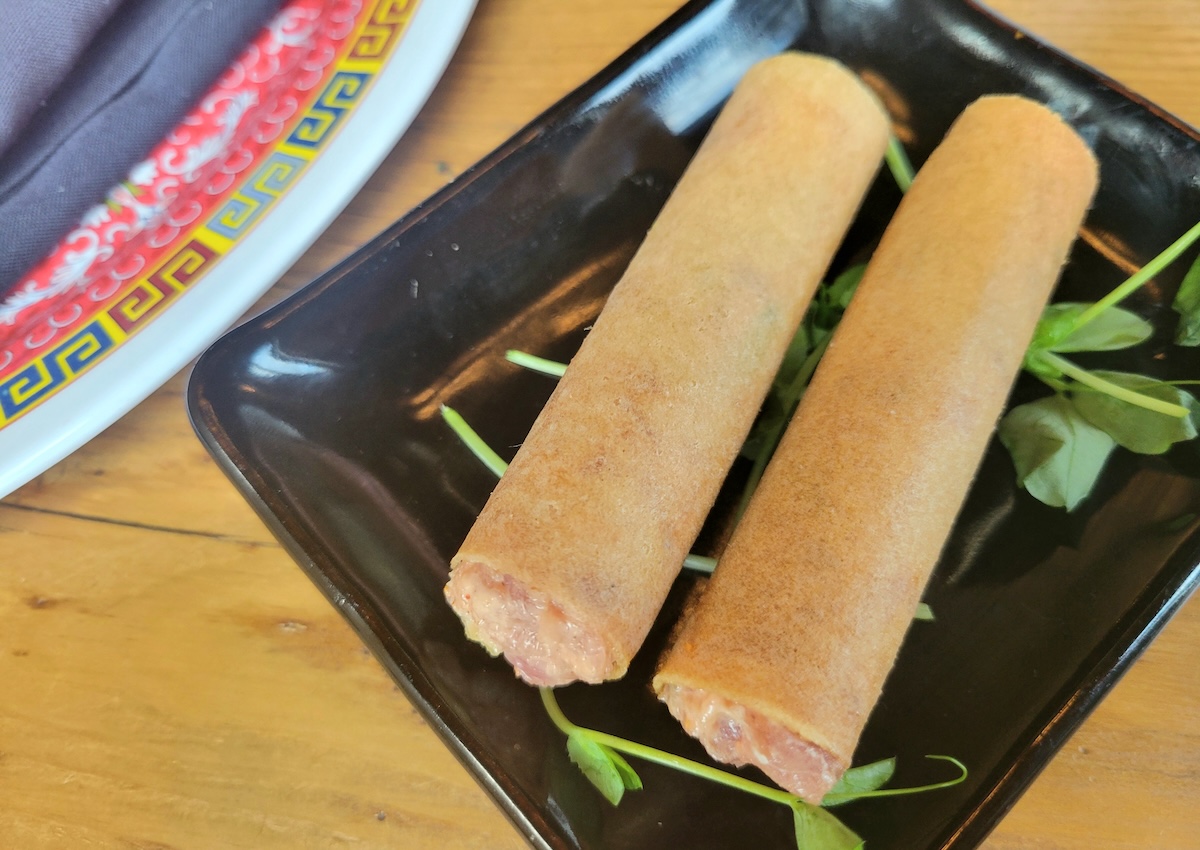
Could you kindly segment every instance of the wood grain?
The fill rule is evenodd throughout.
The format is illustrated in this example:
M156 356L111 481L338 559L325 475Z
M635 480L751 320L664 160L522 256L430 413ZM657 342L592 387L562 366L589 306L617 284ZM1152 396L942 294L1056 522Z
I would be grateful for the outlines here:
M89 444L0 504L0 798L0 847L36 850L89 847L152 850L227 848L520 848L526 844L422 721L349 629L274 541L200 447L185 417L182 374ZM681 0L484 0L445 78L412 128L359 196L265 298L264 304L293 291L473 163L667 16ZM1193 660L1200 638L1200 603L1193 601L1178 615L988 840L988 850L1200 847L1200 669ZM992 6L1195 124L1200 119L1200 5L1193 0L996 0Z

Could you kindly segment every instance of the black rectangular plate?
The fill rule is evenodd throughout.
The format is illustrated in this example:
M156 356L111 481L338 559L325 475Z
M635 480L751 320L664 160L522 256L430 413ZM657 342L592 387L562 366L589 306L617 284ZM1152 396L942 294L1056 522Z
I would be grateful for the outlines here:
M1053 106L1093 145L1102 163L1102 188L1058 291L1059 300L1095 300L1200 218L1200 142L1193 130L977 8L957 0L715 0L690 4L460 179L297 295L218 341L197 365L188 391L191 416L206 445L300 564L359 632L425 716L536 847L793 847L787 809L639 763L646 787L613 809L581 778L532 690L465 637L440 596L448 562L495 482L440 421L439 403L456 406L496 448L518 445L551 388L550 380L505 364L502 351L511 346L567 360L623 269L735 80L751 62L789 47L832 55L863 75L883 96L916 163L923 160L964 105L987 92L1019 92ZM1009 459L992 445L926 596L938 620L913 628L859 747L858 762L897 754L902 784L926 782L940 769L920 756L948 752L970 766L970 780L952 789L910 798L859 802L838 812L874 848L974 847L1200 580L1200 453L1188 443L1159 458L1114 454L1094 495L1072 515L1042 506L1016 488ZM649 693L648 676L677 602L674 597L625 681L562 691L562 706L573 720L697 758L705 758ZM1199 358L1170 344L1170 298L1183 272L1175 267L1130 304L1163 330L1152 341L1107 361L1133 371L1200 376ZM899 199L885 174L873 190L834 267L871 248ZM1032 398L1040 388L1022 378L1013 398Z

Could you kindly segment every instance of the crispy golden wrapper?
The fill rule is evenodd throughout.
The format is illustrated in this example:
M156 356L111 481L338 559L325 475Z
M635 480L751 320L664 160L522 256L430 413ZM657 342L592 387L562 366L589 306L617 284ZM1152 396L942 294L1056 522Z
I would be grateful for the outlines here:
M832 60L789 52L752 67L724 108L454 559L446 594L471 636L496 653L503 652L523 679L541 686L619 678L640 647L743 442L801 317L879 166L888 136L887 118L877 100L855 76Z
M857 740L878 696L995 427L1038 320L1095 191L1098 165L1083 141L1052 111L1017 96L991 96L968 107L918 174L869 265L864 278L707 590L656 674L654 688L689 729L721 760L756 763L783 786L817 802L850 763Z

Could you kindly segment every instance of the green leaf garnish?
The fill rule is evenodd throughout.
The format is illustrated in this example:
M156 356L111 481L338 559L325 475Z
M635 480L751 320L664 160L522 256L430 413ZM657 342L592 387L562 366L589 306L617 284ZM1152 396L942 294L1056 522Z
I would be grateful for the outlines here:
M575 763L589 780L609 802L615 805L619 804L626 790L639 790L643 787L640 778L618 753L596 742L586 735L585 730L576 728L567 735L567 747L570 760Z
M864 840L824 809L810 806L800 806L792 805L792 810L797 850L859 850L864 847Z
M935 616L932 609L927 603L922 602L917 605L916 611L914 614L914 619L920 621L935 621Z
M1078 319L1092 305L1084 303L1060 302L1046 307L1038 323L1029 352L1046 351L1058 352L1107 351L1123 349L1143 342L1153 334L1153 325L1130 311L1118 307L1110 308L1085 326L1077 326Z
M855 767L849 768L827 794L823 806L830 797L852 796L879 789L891 779L895 771L896 759L893 757Z
M1191 416L1176 416L1150 410L1109 394L1097 392L1079 392L1074 395L1075 407L1091 424L1104 431L1120 446L1136 453L1155 455L1165 453L1174 443L1189 440L1197 436L1196 425ZM1189 393L1169 384L1147 376L1122 372L1097 370L1091 374L1103 380L1145 397L1150 397L1187 410L1197 410L1197 400Z
M903 193L910 188L915 177L914 170L904 148L899 139L892 135L889 140L885 155L885 161L897 185Z
M1172 304L1172 308L1181 316L1176 330L1175 341L1178 345L1192 347L1200 345L1200 257L1196 258L1186 274Z
M848 306L850 301L866 271L866 264L856 264L838 275L824 290L822 294L829 306L844 311ZM831 331L836 324L836 321L824 323L824 329ZM840 315L835 318L840 320Z
M643 789L643 785L639 775L632 768L622 755L608 747L603 747L604 752L608 755L621 777L625 789L635 791Z
M1000 437L1014 457L1020 481L1030 493L1048 504L1072 508L1085 498L1113 447L1078 423L1085 420L1112 443L1140 453L1160 454L1177 442L1193 439L1197 434L1190 412L1196 409L1194 397L1171 386L1182 382L1167 382L1129 373L1090 371L1062 357L1062 353L1120 350L1146 341L1154 331L1149 322L1116 305L1152 279L1200 238L1199 222L1095 304L1060 303L1047 306L1024 357L1023 368L1055 390L1057 400L1019 413L1012 411L1000 424ZM1182 345L1200 345L1200 258L1187 272L1172 306L1181 316L1175 340Z
M1045 504L1072 510L1089 494L1115 444L1113 438L1087 421L1076 409L1071 400L1058 394L1011 409L998 425L999 438L1013 457L1019 484Z

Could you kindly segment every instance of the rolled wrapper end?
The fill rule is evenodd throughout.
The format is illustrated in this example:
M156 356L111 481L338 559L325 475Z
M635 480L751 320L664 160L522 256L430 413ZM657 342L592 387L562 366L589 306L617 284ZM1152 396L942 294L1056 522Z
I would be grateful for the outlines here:
M849 766L827 750L790 729L785 725L743 705L703 689L655 682L658 695L688 734L698 739L713 759L736 766L755 765L780 786L817 806Z
M553 687L579 681L595 684L611 678L625 666L614 661L615 654L596 632L571 617L545 594L481 562L465 561L456 564L444 589L445 599L463 622L468 638L481 644L493 656L503 654L519 678L536 687Z

